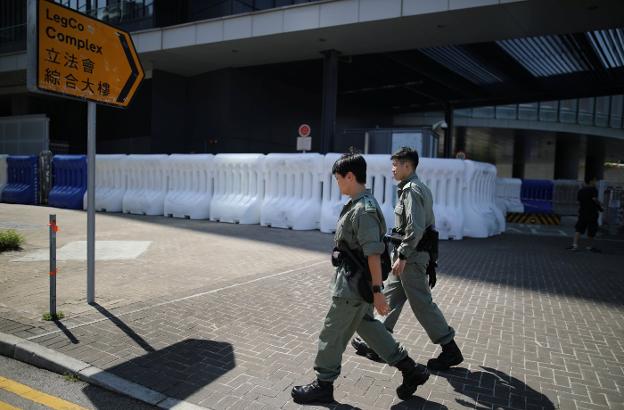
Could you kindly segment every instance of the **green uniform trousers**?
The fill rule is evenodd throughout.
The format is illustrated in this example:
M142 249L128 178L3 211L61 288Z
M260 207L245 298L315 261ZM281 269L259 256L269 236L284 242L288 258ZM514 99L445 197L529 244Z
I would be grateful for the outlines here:
M408 263L399 278L390 273L385 285L384 292L391 311L386 317L378 318L388 330L392 331L394 328L406 301L408 301L418 321L427 333L433 344L445 344L454 339L455 333L454 329L448 325L447 321L438 307L433 301L426 271L426 265L419 263Z
M314 369L320 381L334 381L339 376L341 369L342 356L348 343L356 331L376 353L392 366L407 356L405 349L397 342L380 321L374 319L373 305L362 300L333 297L332 303L325 320L323 328L319 336L318 352L315 360Z

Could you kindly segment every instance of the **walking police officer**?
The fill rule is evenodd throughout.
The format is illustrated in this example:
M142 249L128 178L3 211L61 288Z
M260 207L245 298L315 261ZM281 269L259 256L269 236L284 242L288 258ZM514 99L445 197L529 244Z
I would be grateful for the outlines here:
M336 229L335 238L337 245L333 257L336 272L334 277L332 302L319 337L318 350L314 365L317 379L308 385L293 387L291 394L295 402L300 404L333 402L333 382L340 375L342 356L349 341L356 331L387 363L398 368L402 372L403 380L396 393L403 400L410 398L417 388L428 379L429 373L425 366L416 364L382 324L374 317L373 306L380 315L388 314L388 305L382 291L382 277L380 257L384 250L383 236L386 230L385 220L376 199L365 189L366 175L366 163L362 155L351 153L344 155L334 163L332 171L342 194L350 196L350 201L343 207Z
M391 156L393 177L398 181L398 202L395 208L395 231L403 235L393 253L392 273L387 280L384 292L389 304L390 313L380 320L391 333L394 328L404 305L408 301L417 319L433 343L441 345L442 351L439 356L428 361L427 367L432 370L445 370L462 362L464 358L454 340L455 332L448 324L440 309L433 301L430 288L434 287L436 279L435 269L427 269L429 263L436 263L431 261L427 252L421 251L422 238L434 224L433 201L431 191L417 176L415 172L419 162L418 152L404 146ZM380 356L374 347L360 338L356 338L351 342L358 354L366 356L371 360L380 361Z

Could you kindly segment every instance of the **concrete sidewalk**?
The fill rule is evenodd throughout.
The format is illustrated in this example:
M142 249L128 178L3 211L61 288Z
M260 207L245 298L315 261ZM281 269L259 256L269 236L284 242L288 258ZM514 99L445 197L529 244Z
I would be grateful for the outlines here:
M85 261L69 260L59 263L59 307L68 317L58 324L40 321L40 315L47 310L47 261L14 261L47 246L47 214L56 212L59 226L59 248L86 237L86 214L74 211L0 204L0 230L13 225L27 236L27 244L23 252L0 254L0 331L18 336L171 398L214 409L243 408L299 408L289 399L292 385L311 381L317 336L329 304L328 285L332 270L328 258L332 235L164 218L98 214L97 240L151 242L145 250L132 259L97 261L97 306L85 304ZM395 369L355 356L349 346L344 357L342 374L336 385L337 407L370 409L395 408L561 408L565 409L624 408L624 274L624 242L614 240L598 242L604 254L565 251L570 238L503 234L495 239L442 242L439 281L433 296L455 330L466 360L460 368L434 375L407 403L397 399L394 390L401 380ZM424 363L438 351L406 308L395 333L417 361Z

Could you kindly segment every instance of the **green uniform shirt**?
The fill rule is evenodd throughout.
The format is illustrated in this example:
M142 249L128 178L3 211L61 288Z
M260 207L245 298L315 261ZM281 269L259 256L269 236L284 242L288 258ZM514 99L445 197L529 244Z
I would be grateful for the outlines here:
M408 263L414 263L418 261L416 248L426 229L435 224L435 220L433 210L433 200L431 192L427 186L421 182L415 173L408 178L402 181L398 185L398 202L395 208L395 227L404 233L404 238L401 244L398 248L399 253L405 255Z
M383 235L386 231L385 221L379 205L370 191L366 190L352 198L342 209L336 228L335 239L336 243L343 242L350 250L361 250L365 256L380 254L384 251ZM362 299L357 289L357 282L359 278L355 275L348 280L344 275L344 267L338 267L332 284L333 290L333 296L354 299Z

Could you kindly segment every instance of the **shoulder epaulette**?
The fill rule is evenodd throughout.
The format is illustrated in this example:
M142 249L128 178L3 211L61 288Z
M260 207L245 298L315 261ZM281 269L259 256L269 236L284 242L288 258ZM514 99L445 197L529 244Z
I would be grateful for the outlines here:
M365 198L365 211L368 212L376 212L377 210L377 209L374 202L371 198Z

